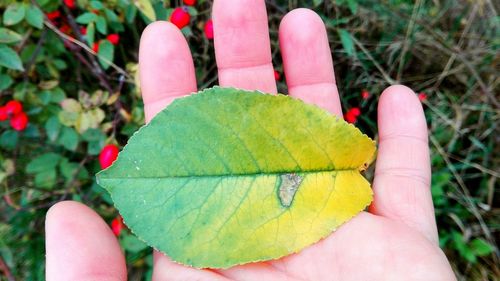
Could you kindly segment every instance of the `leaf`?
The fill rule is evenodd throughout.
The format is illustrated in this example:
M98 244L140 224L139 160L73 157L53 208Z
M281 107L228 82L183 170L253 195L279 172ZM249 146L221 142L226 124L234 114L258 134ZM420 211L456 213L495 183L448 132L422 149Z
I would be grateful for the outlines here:
M87 25L87 34L85 35L89 46L93 46L95 39L95 24L92 22Z
M107 33L107 26L106 19L104 17L100 16L97 17L96 26L97 30L102 34L106 35Z
M494 250L493 246L483 239L477 238L471 241L471 248L475 255L480 256L485 256L491 254Z
M349 56L354 56L355 52L354 43L352 39L351 35L347 30L343 29L338 29L338 33L340 37L341 41L342 44L344 49Z
M76 22L82 24L89 24L90 22L94 22L97 20L98 16L95 14L90 12L86 12L76 18Z
M7 130L1 134L0 137L0 146L2 149L11 150L15 149L17 146L19 138L19 135L17 131L11 130Z
M99 62L103 67L105 69L109 68L110 65L109 62L112 62L114 57L114 46L107 40L105 40L100 43L99 47L98 56Z
M156 19L155 12L152 5L150 0L134 0L134 3L135 5L138 9L145 17L151 21L155 21Z
M103 9L104 7L101 1L90 1L90 7L91 5L92 9L99 10Z
M61 125L58 118L59 117L53 116L49 118L45 124L45 128L47 135L48 139L51 141L55 141L59 135L59 134L61 130Z
M38 7L31 5L27 7L26 14L26 21L31 25L39 29L43 29L43 23L44 17L43 13Z
M9 47L0 44L0 66L3 66L12 69L22 71L24 70L21 60L19 56L14 50Z
M13 79L8 75L2 74L0 74L0 91L2 91L9 88L13 83Z
M3 17L3 23L5 26L9 26L14 25L20 22L24 19L25 15L25 8L23 4L15 3L13 3L8 6L4 12Z
M234 265L277 258L299 251L326 236L366 207L373 200L370 185L359 173L373 160L375 151L374 142L353 126L319 108L283 95L276 96L228 88L217 87L175 101L132 136L115 163L109 168L97 174L98 183L109 191L125 222L137 236L153 247L165 253L175 261L195 267L226 268Z
M58 143L62 145L67 149L73 151L75 151L78 145L78 140L79 140L77 132L72 128L67 127L63 127L60 135L58 141Z
M358 6L358 1L356 0L347 0L347 3L350 10L352 14L356 14Z
M148 246L143 242L133 235L128 234L124 234L122 239L121 240L122 247L127 251L134 252L132 253L137 253L147 248Z
M20 41L21 41L22 37L21 35L9 29L0 27L0 43L14 43Z
M58 154L54 153L46 153L39 156L34 159L27 165L26 170L27 173L39 173L48 170L54 169L58 164L61 158L62 157Z

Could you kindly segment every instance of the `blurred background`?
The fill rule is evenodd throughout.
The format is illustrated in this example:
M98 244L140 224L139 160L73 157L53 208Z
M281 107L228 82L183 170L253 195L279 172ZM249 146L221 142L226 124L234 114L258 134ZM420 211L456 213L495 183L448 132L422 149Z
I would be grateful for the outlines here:
M122 223L107 193L95 183L94 174L111 163L127 140L145 121L137 73L137 54L140 35L146 25L155 20L169 20L181 28L192 49L199 89L218 84L213 45L213 31L210 20L212 0L112 0L106 1L68 0L0 1L0 280L44 280L44 221L47 208L61 200L77 200L89 205L105 219L118 237L126 255L130 280L150 280L152 265L151 250L131 234ZM391 84L402 83L412 88L423 104L428 122L433 172L432 187L441 246L450 260L459 280L500 280L499 258L500 204L498 179L500 175L499 93L500 2L491 0L322 0L302 1L267 0L267 4L275 75L280 93L287 93L277 36L280 19L290 10L299 7L311 8L323 18L327 28L346 120L355 124L372 137L377 138L376 117L377 100L382 90Z

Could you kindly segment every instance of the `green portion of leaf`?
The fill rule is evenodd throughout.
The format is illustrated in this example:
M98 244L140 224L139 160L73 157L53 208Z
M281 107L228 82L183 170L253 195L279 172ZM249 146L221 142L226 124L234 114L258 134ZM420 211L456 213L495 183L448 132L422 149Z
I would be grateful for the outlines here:
M59 134L61 129L61 125L58 118L55 116L53 116L49 118L45 124L45 129L48 137L50 141L55 141L57 138Z
M0 66L3 66L11 69L23 71L24 69L22 63L22 62L19 56L14 50L9 47L5 45L0 45Z
M477 238L472 241L471 242L471 248L475 255L480 256L485 256L491 254L494 250L493 246L483 239Z
M87 25L87 34L85 35L89 46L93 46L93 45L95 41L95 26L94 22L92 22Z
M110 64L113 60L114 56L114 47L109 41L105 40L104 40L100 43L99 47L98 56L99 62L103 67L105 69L109 68Z
M139 252L147 248L149 246L143 242L133 235L128 234L124 234L122 240L121 238L121 243L123 247L126 251L129 251L135 253Z
M26 172L31 173L39 173L48 170L54 169L58 164L61 157L59 154L53 153L47 153L39 156L34 159L28 164L26 168Z
M0 43L14 43L20 41L22 38L23 37L19 34L9 29L0 27Z
M14 25L20 22L24 19L25 15L25 8L23 4L19 3L13 3L8 6L4 12L3 17L3 23L5 26L9 26Z
M353 126L319 108L283 95L274 96L234 89L217 87L175 101L132 137L113 165L97 175L98 182L109 191L126 224L142 239L155 248L164 252L175 261L197 267L225 268L238 264L273 259L296 252L326 236L366 207L373 200L369 183L358 173L374 159L375 143Z
M9 76L4 74L0 74L0 91L7 89L12 85L13 81L13 79Z
M4 149L12 150L15 149L18 143L19 138L19 134L15 131L11 130L7 130L0 135L0 147Z
M44 17L43 13L38 7L31 5L27 7L26 14L26 21L31 25L39 29L43 28L43 23Z
M97 30L102 34L106 35L107 33L107 26L106 19L104 17L100 16L97 17L96 26Z
M156 19L155 13L154 9L150 0L134 0L134 3L135 5L138 9L147 19L151 21L155 21Z
M355 52L354 43L352 39L351 35L347 30L343 29L338 29L338 33L340 37L342 45L344 49L349 56L354 56Z
M73 151L75 151L78 145L78 135L76 131L72 128L67 127L63 127L63 128L60 135L58 140L59 144L63 145L66 149Z
M76 22L82 24L88 24L88 23L97 21L98 16L95 14L90 12L86 12L76 18Z

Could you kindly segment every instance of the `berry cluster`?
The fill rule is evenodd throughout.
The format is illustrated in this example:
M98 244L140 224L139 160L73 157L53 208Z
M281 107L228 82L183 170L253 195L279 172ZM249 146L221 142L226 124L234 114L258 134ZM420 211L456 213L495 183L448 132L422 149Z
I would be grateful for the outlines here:
M58 10L46 13L47 18L63 33L67 35L72 36L73 32L66 19L63 18L61 12ZM109 41L113 45L118 45L120 40L120 34L114 33L112 34L108 34L105 40ZM76 5L74 0L64 0L65 5L70 9L76 9ZM92 50L97 53L99 50L99 46L102 40L93 43ZM86 27L81 26L79 30L82 36L85 36L87 33ZM95 14L99 14L99 11L93 10L92 12Z
M196 0L185 0L183 2L186 6L178 7L174 9L170 16L170 21L180 29L184 28L190 24L191 18L188 7L187 6L193 6L196 4ZM213 23L211 19L210 19L205 22L204 27L204 33L206 38L210 40L214 38Z
M28 118L27 114L23 111L23 107L21 102L15 100L11 100L4 105L0 107L0 121L5 121L10 119L10 125L14 130L19 131L24 130L27 126L28 122Z

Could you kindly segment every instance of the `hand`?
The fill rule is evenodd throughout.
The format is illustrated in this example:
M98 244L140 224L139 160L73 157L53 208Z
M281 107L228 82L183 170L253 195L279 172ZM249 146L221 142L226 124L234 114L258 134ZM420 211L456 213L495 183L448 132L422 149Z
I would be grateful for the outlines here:
M421 105L413 92L404 86L391 86L383 92L378 106L379 150L373 187L375 196L369 212L363 212L342 226L327 238L296 254L277 260L234 267L227 270L199 270L176 264L163 254L155 252L153 280L403 280L455 280L454 275L446 258L438 246L438 238L430 189L430 167L426 125ZM61 202L49 209L46 222L47 280L125 280L127 273L124 257L117 241L106 223L91 209L77 202ZM220 85L273 93L277 92L273 71L265 5L263 0L216 0L213 9L216 55ZM322 21L313 11L298 8L285 16L280 24L279 37L289 94L324 108L336 115L342 116L327 35ZM178 29L168 22L157 22L148 26L142 35L139 56L141 83L147 123L175 98L197 91L193 62L187 43Z

